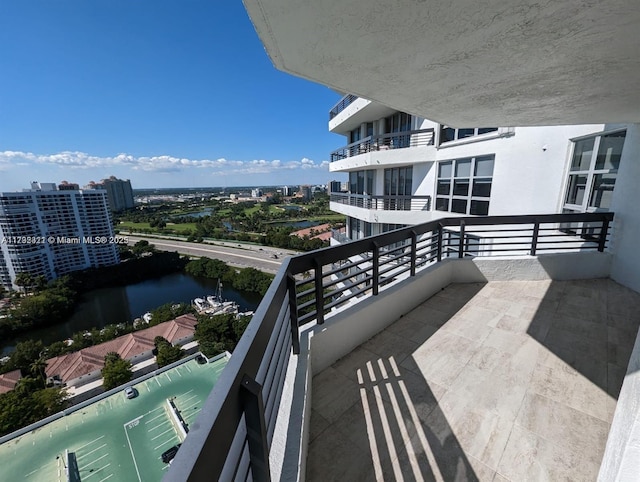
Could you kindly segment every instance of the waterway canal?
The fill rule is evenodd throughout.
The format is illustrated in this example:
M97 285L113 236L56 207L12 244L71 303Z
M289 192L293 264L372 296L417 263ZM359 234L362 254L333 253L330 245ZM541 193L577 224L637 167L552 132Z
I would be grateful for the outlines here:
M176 273L130 285L95 290L84 295L72 316L66 322L50 327L35 330L1 342L0 349L3 355L11 351L17 342L27 339L40 339L45 345L71 337L73 333L94 328L101 328L108 324L130 322L135 318L140 317L146 312L166 303L188 303L194 298L216 293L217 279L198 278L182 273ZM223 298L239 303L240 311L255 310L262 298L260 294L237 291L230 287L223 286Z

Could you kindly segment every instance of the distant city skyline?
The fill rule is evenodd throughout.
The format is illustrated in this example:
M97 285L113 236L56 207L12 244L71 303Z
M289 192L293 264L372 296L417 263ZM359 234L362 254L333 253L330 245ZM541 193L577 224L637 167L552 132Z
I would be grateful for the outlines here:
M73 0L62 3L35 0L30 2L8 2L0 7L0 70L11 75L0 76L0 191L19 191L32 181L55 182L66 180L82 185L111 176L131 180L133 188L192 187L251 185L325 184L333 177L328 171L328 152L339 147L345 139L327 132L328 111L341 96L330 89L274 70L240 1L220 5L202 0L192 0L185 5L167 1L89 3Z

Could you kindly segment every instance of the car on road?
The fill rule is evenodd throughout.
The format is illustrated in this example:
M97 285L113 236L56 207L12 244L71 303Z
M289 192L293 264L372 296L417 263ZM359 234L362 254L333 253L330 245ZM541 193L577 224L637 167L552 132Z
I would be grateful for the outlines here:
M137 392L133 387L127 386L123 391L128 400L136 397L137 396Z

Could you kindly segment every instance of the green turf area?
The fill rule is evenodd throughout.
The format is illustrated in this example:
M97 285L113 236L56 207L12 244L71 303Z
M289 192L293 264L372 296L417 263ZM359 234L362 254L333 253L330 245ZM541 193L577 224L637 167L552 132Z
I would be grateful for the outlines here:
M188 231L192 231L196 229L196 223L185 223L177 224L168 222L165 228L152 228L148 222L140 222L122 221L118 226L119 229L124 230L129 230L134 229L138 231L144 230L160 232L161 231L172 231L178 233L182 233Z
M161 453L181 441L170 415L167 399L173 398L176 407L188 425L193 423L204 402L227 363L227 359L223 358L209 364L200 365L192 360L133 386L139 392L136 398L128 399L120 392L96 402L35 430L0 445L0 481L65 481L66 477L63 464L65 449L75 454L81 480L93 482L145 481L160 481L168 468L161 460Z

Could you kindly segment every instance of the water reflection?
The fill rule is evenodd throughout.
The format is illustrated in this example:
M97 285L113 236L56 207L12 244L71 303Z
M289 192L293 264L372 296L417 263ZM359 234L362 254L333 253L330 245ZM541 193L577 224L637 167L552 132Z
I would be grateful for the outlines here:
M9 353L17 342L29 339L40 339L45 345L71 337L73 333L94 328L101 328L109 324L127 322L165 303L189 303L193 298L215 293L217 286L217 279L196 278L179 272L159 278L125 286L99 289L86 294L76 308L75 312L66 322L50 327L38 329L7 340L3 340L0 346L3 355ZM255 293L239 292L230 287L223 286L223 297L239 304L241 311L256 309L262 297Z

